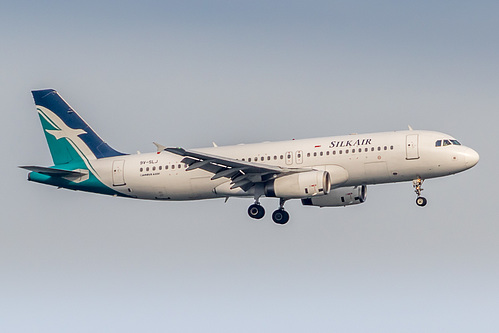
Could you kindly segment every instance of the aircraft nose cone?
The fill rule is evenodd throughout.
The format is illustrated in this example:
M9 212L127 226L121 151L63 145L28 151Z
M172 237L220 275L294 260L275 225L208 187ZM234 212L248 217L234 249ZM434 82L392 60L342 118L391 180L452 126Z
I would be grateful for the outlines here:
M466 152L465 159L465 163L468 168L470 168L474 166L478 163L479 159L479 154L475 151L472 149L468 149L470 150Z

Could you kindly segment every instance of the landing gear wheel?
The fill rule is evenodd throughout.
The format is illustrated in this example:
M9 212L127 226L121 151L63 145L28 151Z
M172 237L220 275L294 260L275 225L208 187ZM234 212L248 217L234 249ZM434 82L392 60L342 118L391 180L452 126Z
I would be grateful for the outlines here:
M283 209L277 209L277 210L273 212L272 217L273 221L278 224L286 224L289 220L289 214Z
M256 219L260 219L264 217L265 213L265 209L259 204L252 204L248 209L248 215L252 218Z
M416 200L416 204L421 207L424 207L427 203L427 199L423 197L418 197Z

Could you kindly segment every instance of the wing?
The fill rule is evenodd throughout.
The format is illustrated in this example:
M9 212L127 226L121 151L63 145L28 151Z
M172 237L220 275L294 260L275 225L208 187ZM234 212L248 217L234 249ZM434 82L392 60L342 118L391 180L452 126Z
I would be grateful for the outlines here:
M286 168L260 163L248 162L221 156L208 154L194 151L186 150L182 148L165 148L164 150L171 153L179 155L184 157L181 162L189 165L187 171L198 169L204 170L214 174L212 180L218 179L224 177L232 180L231 189L238 188L247 191L257 183L265 182L271 179L294 173L309 171L313 169L307 168Z

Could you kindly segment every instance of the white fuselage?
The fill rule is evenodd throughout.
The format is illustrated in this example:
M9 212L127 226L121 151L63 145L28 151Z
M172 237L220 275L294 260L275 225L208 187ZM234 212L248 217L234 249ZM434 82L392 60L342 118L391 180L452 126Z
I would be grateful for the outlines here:
M293 168L307 168L329 171L333 188L362 185L408 181L419 178L424 179L449 175L471 168L478 160L478 154L470 148L460 145L435 146L436 140L454 139L446 134L430 131L398 131L392 132L361 134L275 142L268 142L196 149L195 151L254 163ZM182 156L163 151L158 153L149 153L103 158L92 161L92 165L104 183L118 192L135 198L165 200L190 200L234 196L250 196L252 193L230 188L230 179L222 178L211 180L213 174L201 169L188 171Z

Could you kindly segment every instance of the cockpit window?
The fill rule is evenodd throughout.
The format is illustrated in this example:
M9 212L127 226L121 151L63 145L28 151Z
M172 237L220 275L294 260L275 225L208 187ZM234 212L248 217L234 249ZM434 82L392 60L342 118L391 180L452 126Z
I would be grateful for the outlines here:
M441 140L437 140L435 143L435 147L447 146L452 145L461 145L461 144L458 140L452 139L445 139Z

